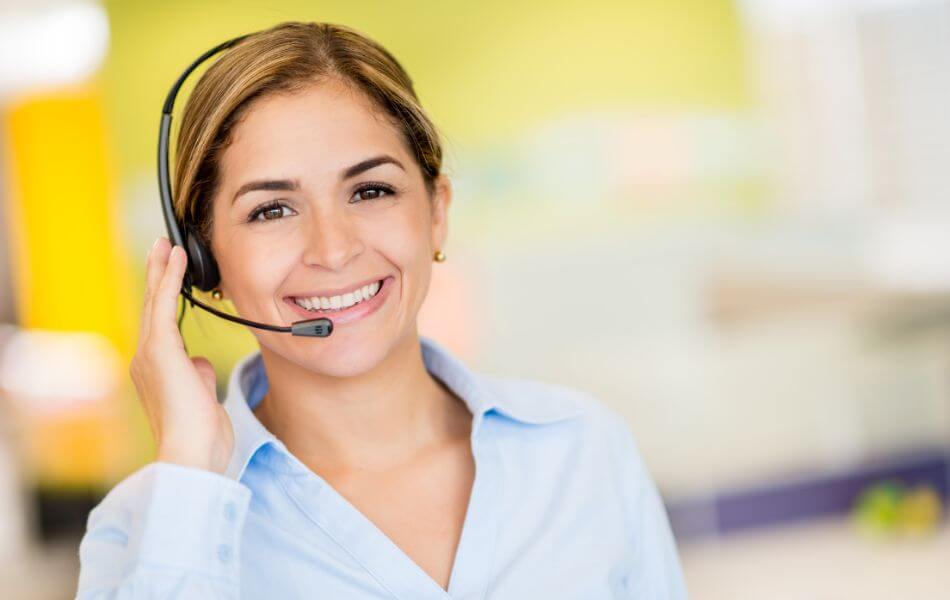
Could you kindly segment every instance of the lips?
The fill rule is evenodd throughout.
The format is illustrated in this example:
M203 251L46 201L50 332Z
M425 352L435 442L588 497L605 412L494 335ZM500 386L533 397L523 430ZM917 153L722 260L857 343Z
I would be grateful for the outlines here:
M378 291L372 298L360 302L348 308L336 310L331 309L325 310L309 310L300 306L295 302L293 297L285 297L284 301L293 311L297 315L306 321L323 317L331 320L335 326L360 320L369 316L378 310L386 301L394 284L395 280L393 276L387 276L381 280L381 285ZM377 280L368 280L360 285L367 285Z

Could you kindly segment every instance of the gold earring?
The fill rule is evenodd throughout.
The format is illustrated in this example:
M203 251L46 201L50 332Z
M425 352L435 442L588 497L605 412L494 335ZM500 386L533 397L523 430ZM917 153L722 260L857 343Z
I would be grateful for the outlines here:
M216 300L220 300L223 298L223 294L220 289L216 288L211 293L212 297Z
M437 262L444 262L446 259L446 255L440 250L439 250L435 252L434 256L434 260Z

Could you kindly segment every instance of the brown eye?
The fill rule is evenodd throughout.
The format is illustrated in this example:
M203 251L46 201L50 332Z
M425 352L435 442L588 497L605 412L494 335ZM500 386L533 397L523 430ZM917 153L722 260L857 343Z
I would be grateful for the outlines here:
M374 200L393 193L393 189L388 186L377 184L370 185L367 185L356 190L353 197L350 201L352 203L363 201Z
M283 218L292 214L292 210L284 204L276 203L265 205L254 210L249 217L248 221L254 221L277 220Z
M270 207L261 212L265 219L273 219L280 218L283 213L283 207L279 206L274 207Z

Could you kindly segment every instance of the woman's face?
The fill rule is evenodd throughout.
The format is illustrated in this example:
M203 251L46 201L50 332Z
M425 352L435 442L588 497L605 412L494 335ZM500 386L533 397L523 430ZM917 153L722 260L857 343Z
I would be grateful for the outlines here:
M428 290L434 251L443 247L447 231L446 212L452 195L448 180L440 176L430 199L420 168L396 128L367 98L337 80L329 80L297 93L266 96L254 103L232 131L232 141L221 157L218 189L213 200L212 250L220 268L223 294L233 302L240 316L264 323L288 325L292 322L326 316L334 322L333 333L327 338L300 337L252 329L262 347L312 371L335 376L351 376L372 369L407 335L416 335L416 316ZM363 297L379 282L383 283L372 297ZM334 310L358 299L364 299L347 309ZM313 310L329 301L331 310Z

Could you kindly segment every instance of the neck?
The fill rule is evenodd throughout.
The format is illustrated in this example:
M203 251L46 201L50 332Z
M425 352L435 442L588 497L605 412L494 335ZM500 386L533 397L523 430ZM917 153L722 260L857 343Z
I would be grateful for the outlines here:
M353 377L335 377L313 372L262 347L262 356L270 385L267 395L254 411L261 423L287 446L288 450L313 470L326 473L350 470L384 469L408 460L423 450L467 436L470 430L471 415L464 403L426 370L418 335L407 335L373 370Z

